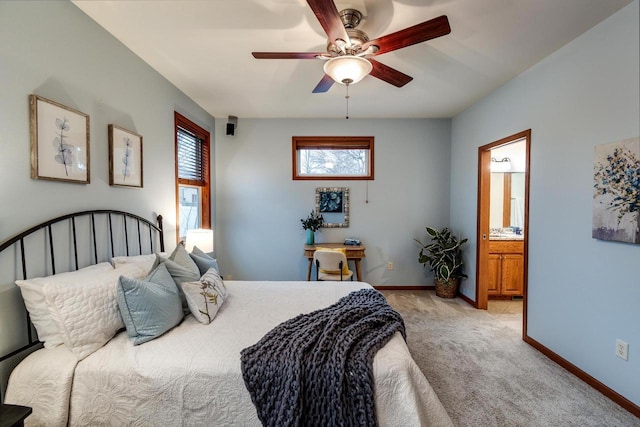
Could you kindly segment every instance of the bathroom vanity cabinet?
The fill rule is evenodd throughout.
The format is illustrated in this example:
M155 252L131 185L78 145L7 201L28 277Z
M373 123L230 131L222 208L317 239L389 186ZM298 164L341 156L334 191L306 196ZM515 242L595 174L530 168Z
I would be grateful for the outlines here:
M489 284L488 293L489 297L506 296L504 297L522 296L524 288L524 240L490 240L489 245Z

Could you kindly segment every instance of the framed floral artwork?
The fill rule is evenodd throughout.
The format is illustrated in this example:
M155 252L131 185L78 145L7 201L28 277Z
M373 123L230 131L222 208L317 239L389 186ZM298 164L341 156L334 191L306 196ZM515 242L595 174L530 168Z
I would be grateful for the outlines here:
M635 138L596 146L595 151L592 238L640 244L640 138Z
M113 186L143 188L143 137L133 132L112 124L108 124L109 144L109 184Z
M89 115L40 96L33 94L29 96L30 114L31 178L38 179L60 181L85 184L90 184L90 122Z

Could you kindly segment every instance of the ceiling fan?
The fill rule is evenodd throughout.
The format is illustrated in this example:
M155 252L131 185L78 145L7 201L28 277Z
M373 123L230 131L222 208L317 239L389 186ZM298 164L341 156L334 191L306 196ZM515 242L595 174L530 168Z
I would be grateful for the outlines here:
M332 86L334 82L349 85L357 82L369 74L397 87L401 87L410 82L413 78L397 70L376 61L372 57L446 35L451 32L447 16L443 15L385 36L370 40L366 33L356 28L362 19L362 13L354 9L337 10L333 0L306 0L328 37L327 52L251 52L255 59L320 59L325 61L324 68L325 74L313 91L313 93L327 92Z

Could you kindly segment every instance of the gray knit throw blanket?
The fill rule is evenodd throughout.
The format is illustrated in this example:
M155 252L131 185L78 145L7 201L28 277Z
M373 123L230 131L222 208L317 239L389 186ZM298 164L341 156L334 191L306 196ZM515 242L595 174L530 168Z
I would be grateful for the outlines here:
M373 360L375 353L387 343L396 331L400 331L406 340L404 321L401 316L389 306L381 293L371 288L352 292L331 306L308 314L302 314L279 325L265 335L257 344L241 351L241 364L244 381L257 410L258 416L264 426L377 426L374 398Z

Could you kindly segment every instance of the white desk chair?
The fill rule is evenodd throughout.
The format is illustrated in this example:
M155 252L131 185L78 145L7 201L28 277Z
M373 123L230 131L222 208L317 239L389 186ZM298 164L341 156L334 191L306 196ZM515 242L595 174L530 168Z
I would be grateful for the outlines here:
M344 253L338 251L322 250L316 250L314 253L314 263L316 266L316 280L321 281L336 281L353 280L353 272L348 269L347 259Z

